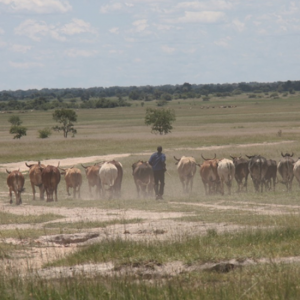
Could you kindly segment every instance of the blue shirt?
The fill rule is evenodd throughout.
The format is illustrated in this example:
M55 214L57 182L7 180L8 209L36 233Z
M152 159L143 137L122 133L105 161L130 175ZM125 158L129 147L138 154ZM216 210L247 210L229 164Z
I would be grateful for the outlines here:
M152 154L149 160L149 164L151 165L153 170L156 171L165 169L165 165L166 157L162 152L156 152Z

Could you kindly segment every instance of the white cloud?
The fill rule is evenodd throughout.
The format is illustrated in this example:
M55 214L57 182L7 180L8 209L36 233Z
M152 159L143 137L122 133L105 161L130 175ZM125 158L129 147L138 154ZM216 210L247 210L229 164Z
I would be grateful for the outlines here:
M60 36L58 32L56 27L52 25L48 25L43 21L38 22L30 19L28 19L22 23L16 28L15 29L15 34L19 35L23 35L28 37L36 41L40 41L40 37L43 36L48 36L48 35L55 39L63 41L65 38Z
M73 58L78 57L87 57L85 58L91 57L97 55L98 52L95 50L86 50L72 49L68 49L70 50L65 50L65 54L68 56Z
M214 42L215 45L227 48L229 45L230 40L231 42L231 38L229 37L224 37L226 38L222 38L217 41Z
M114 4L110 4L102 6L101 5L100 12L104 14L107 13L114 11L117 11L122 9L123 7L124 6L120 3L112 3Z
M176 5L176 8L179 9L187 9L206 10L226 10L231 9L233 8L233 4L229 1L219 0L214 0L210 1L202 1L182 2Z
M245 25L245 24L236 19L232 21L232 23L235 29L240 32L244 31Z
M198 12L186 11L184 17L182 17L178 18L178 22L183 23L213 23L221 21L224 17L226 15L222 12L212 11L204 11Z
M33 68L42 67L45 66L41 63L29 62L25 62L21 63L10 61L9 63L13 68L22 69L28 69Z
M1 27L0 30L0 34L4 34L4 31Z
M21 53L25 53L31 49L33 47L25 45L23 45L15 44L11 46L12 51Z
M108 31L111 33L115 34L119 34L119 28L117 27L113 27L115 28L112 28Z
M148 27L147 20L143 19L144 20L138 20L132 23L135 27L137 32L139 32L143 31Z
M62 31L60 32L67 35L71 35L83 33L87 32L92 33L96 33L96 29L95 29L88 23L82 20L74 18L71 23L69 23L63 26L60 31Z
M163 52L170 54L171 54L177 49L164 45L160 48L164 51Z
M8 7L10 11L19 12L23 12L21 11L41 14L50 13L64 13L69 11L72 10L72 6L70 5L68 1L64 0L65 1L53 0L0 0L0 3L10 6Z
M19 25L15 30L15 34L19 35L23 35L28 37L36 41L40 41L41 37L49 36L57 40L61 41L65 41L66 39L65 35L72 35L84 33L96 33L96 29L95 29L88 23L82 20L78 19L73 19L72 22L60 27L56 25L49 25L43 21L38 22L32 19L28 19Z

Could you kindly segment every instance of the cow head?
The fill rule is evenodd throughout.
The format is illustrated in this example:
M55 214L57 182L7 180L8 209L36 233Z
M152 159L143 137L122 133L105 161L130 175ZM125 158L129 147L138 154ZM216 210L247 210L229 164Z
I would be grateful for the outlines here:
M294 153L292 151L292 154L286 153L287 154L283 154L281 151L281 156L284 158L289 157L293 157Z
M177 162L176 161L175 165L179 165L178 164L181 159L182 158L179 159L174 156L174 158Z
M210 159L212 158L204 158L202 154L201 155L202 159L206 161L208 160L212 160L216 159L216 154L214 154L214 158Z

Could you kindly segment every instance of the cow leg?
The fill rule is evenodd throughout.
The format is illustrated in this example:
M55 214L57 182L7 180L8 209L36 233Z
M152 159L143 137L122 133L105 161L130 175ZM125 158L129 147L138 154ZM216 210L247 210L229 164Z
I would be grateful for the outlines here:
M66 188L68 196L70 196L71 195L69 191L69 186L66 187L68 188Z
M31 182L32 189L33 195L33 200L35 200L35 193L36 193L34 184Z
M57 186L54 191L55 193L55 201L57 202L58 201L57 194Z
M40 187L39 185L40 196L40 200L44 200L44 196L45 190L43 185L41 185Z
M13 203L12 198L12 190L13 189L9 188L9 195L10 201L9 201L11 205Z

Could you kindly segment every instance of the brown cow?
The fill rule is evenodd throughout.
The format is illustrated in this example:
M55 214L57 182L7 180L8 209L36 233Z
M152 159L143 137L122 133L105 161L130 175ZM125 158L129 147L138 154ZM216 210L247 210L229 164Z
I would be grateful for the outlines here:
M141 191L144 197L152 195L154 186L154 179L152 167L150 166L148 162L143 161L139 160L132 165L132 173L136 187L138 196L139 197Z
M178 162L174 163L177 165L177 169L181 183L182 183L183 191L186 193L191 192L193 187L193 182L194 176L196 172L197 164L195 159L196 158L183 156L179 159L174 156L174 159Z
M202 179L203 185L204 183L205 193L207 195L217 191L219 189L220 183L220 179L218 175L217 169L218 165L218 159L216 159L216 154L213 159L208 159L204 158L201 154L201 156L204 160L204 161L200 167L200 175Z
M76 191L78 195L79 200L80 198L80 190L82 183L82 175L80 169L76 168L73 167L66 169L59 168L62 170L61 174L64 175L66 184L67 194L70 196L69 188L73 188L73 197L75 200L76 196Z
M43 168L42 169L42 176L41 174L43 184L46 192L47 198L47 202L49 202L53 201L53 191L55 194L55 201L57 201L58 200L57 195L57 188L61 178L61 175L59 170L58 167L57 167L49 165L47 167Z
M22 203L21 194L25 189L24 188L24 184L25 180L23 175L19 170L11 171L11 172L7 170L5 171L9 174L7 178L7 184L9 189L10 203L11 205L12 203L12 190L15 194L16 200L16 204L19 205Z
M96 186L96 196L98 195L100 198L101 188L101 183L99 175L99 170L103 163L99 163L101 164L95 164L91 166L85 166L81 164L84 169L85 169L86 175L88 181L90 197L92 197L92 187Z
M235 166L235 179L238 185L238 192L241 192L244 186L246 193L247 191L247 181L249 173L248 164L249 161L248 160L241 157L242 156L236 157L230 156L232 159ZM244 183L243 185L243 181L244 179Z
M44 193L45 191L42 182L41 174L42 172L41 168L45 168L46 166L40 163L40 161L37 162L39 163L28 165L26 162L25 164L29 169L29 176L32 188L33 196L33 200L35 200L35 186L39 187L40 195L40 200L44 200Z
M277 177L277 163L276 161L271 159L267 159L267 167L268 165L267 171L265 175L265 190L271 190L271 189L273 183L273 191L275 192L276 181ZM272 180L272 184L271 183Z

